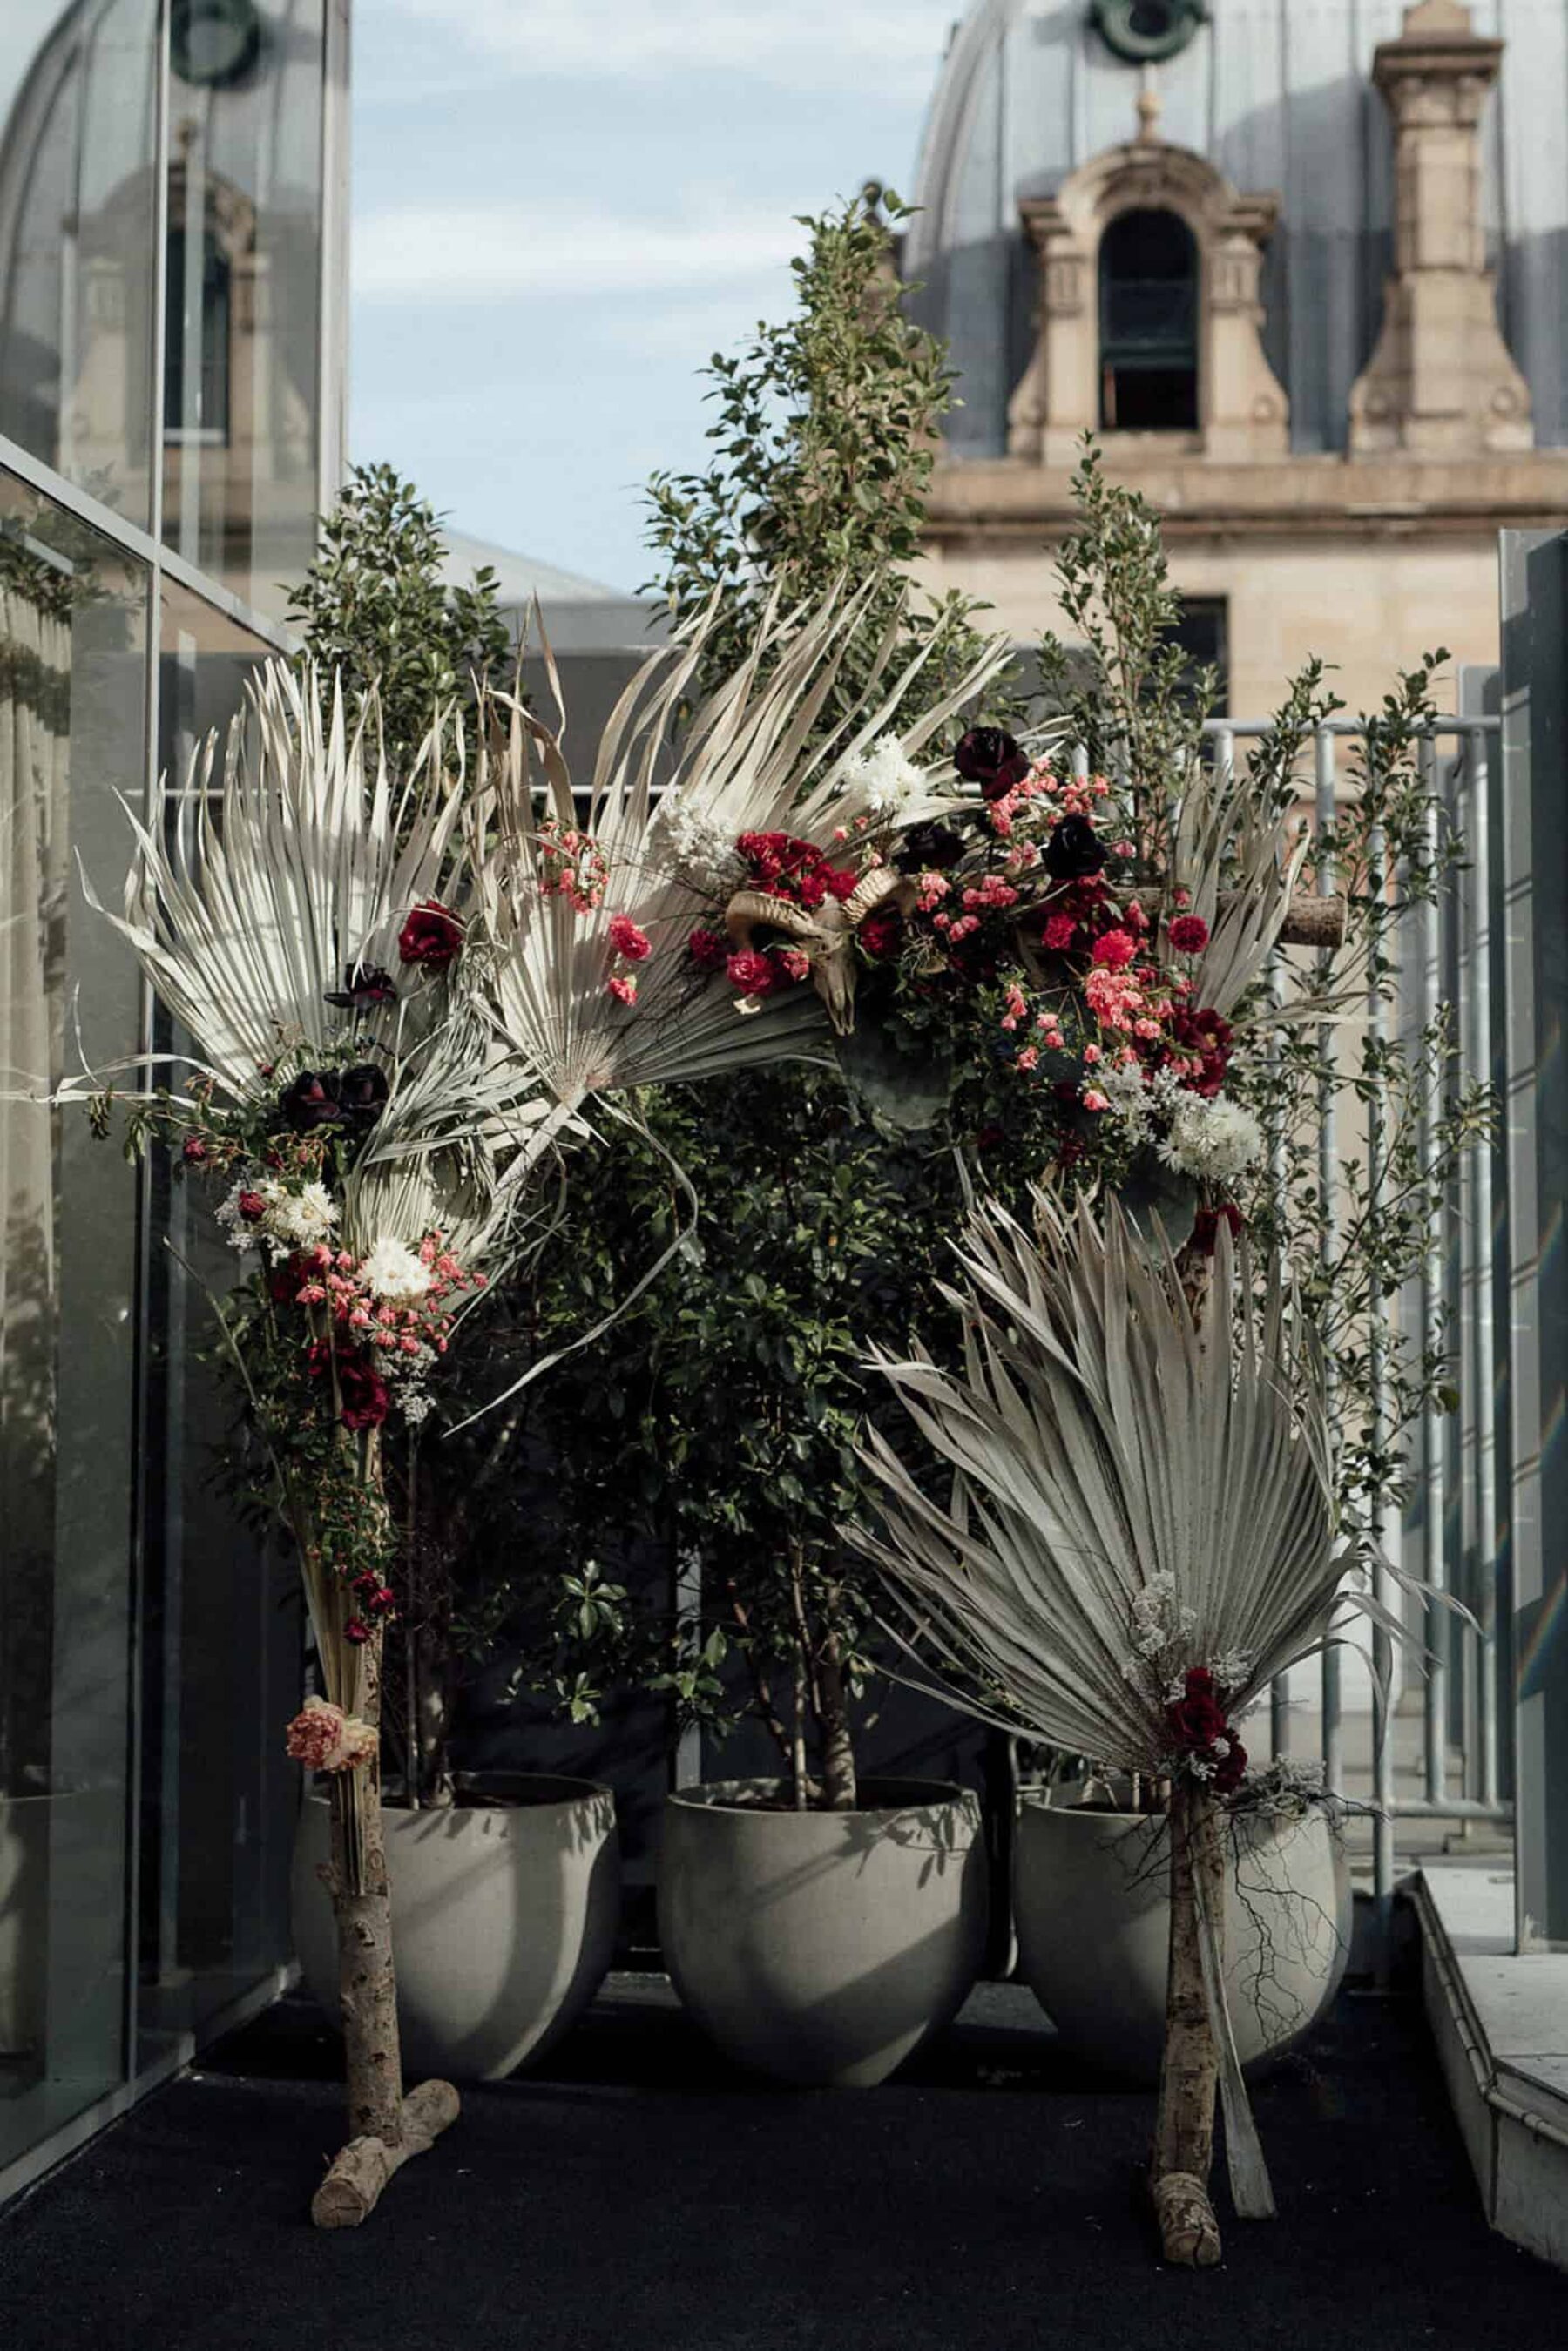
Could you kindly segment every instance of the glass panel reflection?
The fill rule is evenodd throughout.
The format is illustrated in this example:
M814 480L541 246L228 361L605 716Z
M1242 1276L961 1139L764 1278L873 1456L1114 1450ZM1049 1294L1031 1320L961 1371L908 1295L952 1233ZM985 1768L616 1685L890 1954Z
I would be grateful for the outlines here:
M301 1653L297 1571L243 1521L235 1480L235 1405L219 1363L208 1298L227 1289L235 1265L214 1223L209 1199L158 1153L151 1166L147 1423L143 1451L145 1522L142 1635L139 2064L153 2061L174 2033L193 2031L289 1956L287 1881L296 1790L281 1729L298 1706ZM269 650L250 633L172 582L164 581L160 655L161 765L182 778L196 744L239 708L246 674ZM160 1050L183 1050L183 1037L160 1014L154 1041Z
M155 107L159 44L155 0L7 0L0 15L0 431L134 523L149 526L154 452L153 380L156 222Z
M134 1302L137 1285L136 1184L117 1150L93 1140L81 1113L0 1100L0 2165L13 2158L123 2078ZM128 830L115 790L139 805L145 768L146 574L76 520L0 473L0 1061L3 1091L57 1086L83 1050L95 1068L123 1061L136 1050L141 987L131 959L109 927L85 906L74 865L78 853L105 893L124 870Z
M257 610L280 614L313 549L317 494L324 0L182 0L172 26L171 133L168 179L164 348L164 538Z

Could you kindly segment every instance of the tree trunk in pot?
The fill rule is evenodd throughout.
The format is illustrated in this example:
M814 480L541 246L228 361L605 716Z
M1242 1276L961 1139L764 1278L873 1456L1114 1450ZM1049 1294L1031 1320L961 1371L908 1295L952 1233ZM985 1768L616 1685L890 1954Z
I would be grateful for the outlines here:
M1173 1785L1169 1815L1171 1891L1166 2043L1162 2065L1151 2181L1165 2260L1182 2266L1211 2266L1222 2257L1220 2237L1207 2188L1211 2166L1218 2059L1205 1985L1198 1912L1199 1893L1218 1935L1223 1929L1225 1875L1221 1812L1207 1790L1183 1777Z

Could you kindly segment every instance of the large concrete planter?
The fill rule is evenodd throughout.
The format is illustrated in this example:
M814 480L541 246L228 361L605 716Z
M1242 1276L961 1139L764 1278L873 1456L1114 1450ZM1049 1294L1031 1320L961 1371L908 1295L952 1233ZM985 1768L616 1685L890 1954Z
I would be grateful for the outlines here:
M609 1789L580 1780L494 1773L462 1781L457 1806L413 1812L389 1806L384 1813L402 2058L410 2078L432 2073L455 2080L497 2079L533 2061L563 2034L593 1997L610 1962L618 1916L620 1865L613 1800ZM292 1886L295 1942L305 1982L331 2019L338 2016L337 1946L330 1900L318 1872L330 1851L327 1800L308 1795L302 1809L295 1850Z
M1069 2051L1134 2082L1156 2082L1163 2043L1168 1937L1168 1840L1165 1818L1030 1800L1024 1797L1018 1824L1014 1889L1020 1969ZM1229 1859L1226 1918L1227 1999L1239 2055L1244 2065L1280 2053L1311 2029L1337 1992L1348 1958L1352 1920L1350 1877L1342 1840L1325 1813L1316 1808L1301 1820L1234 1813L1226 1830Z
M722 1782L680 1792L665 1802L657 1907L665 1961L684 2004L726 2055L779 2080L802 2085L869 2086L882 2081L921 2043L952 2018L972 1986L983 1955L987 1923L987 1863L978 1799L949 1782L874 1781L862 1785L862 1808L850 1813L771 1809L757 1799L779 1796L777 1782Z

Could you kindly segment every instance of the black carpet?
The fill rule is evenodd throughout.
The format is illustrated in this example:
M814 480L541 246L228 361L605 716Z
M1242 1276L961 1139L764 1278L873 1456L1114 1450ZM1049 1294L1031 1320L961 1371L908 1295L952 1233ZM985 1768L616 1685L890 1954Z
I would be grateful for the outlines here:
M1160 2267L1136 2188L1153 2105L1064 2066L1024 1992L984 1994L945 2043L874 2093L789 2094L755 2087L712 2059L660 1985L621 1979L540 2078L470 2091L459 2126L400 2176L363 2230L324 2237L307 2224L308 2197L340 2136L333 2049L305 2002L287 2001L151 2100L0 2218L0 2346L15 2351L1509 2351L1557 2338L1568 2315L1568 2280L1489 2233L1416 2008L1347 1993L1306 2051L1256 2087L1255 2104L1282 2217L1274 2224L1230 2224L1223 2269L1197 2276Z

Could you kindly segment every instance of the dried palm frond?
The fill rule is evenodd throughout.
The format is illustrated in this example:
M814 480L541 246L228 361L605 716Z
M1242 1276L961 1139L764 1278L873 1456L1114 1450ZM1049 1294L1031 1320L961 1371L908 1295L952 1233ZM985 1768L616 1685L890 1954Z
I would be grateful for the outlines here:
M733 988L694 966L685 950L692 926L723 904L741 873L724 868L740 833L781 830L827 851L841 828L873 842L948 802L933 778L919 777L894 812L880 806L862 756L889 728L933 650L901 658L904 603L893 608L862 681L825 742L811 740L880 582L851 593L840 586L810 610L788 609L770 597L747 658L688 718L684 706L713 629L712 614L673 651L655 655L633 680L607 724L584 799L575 797L561 736L514 699L496 698L497 728L479 754L472 865L480 926L493 947L492 986L498 1032L537 1069L559 1102L576 1103L591 1093L708 1076L826 1048L822 1006L809 987L791 987L747 1008ZM587 832L604 865L601 902L582 911L549 890L545 825ZM981 692L1009 656L999 640L898 739L910 761L956 708ZM652 950L635 967L636 1004L619 1004L607 987L615 966L608 925L625 914L647 935Z
M879 1433L868 1437L863 1456L880 1485L880 1528L853 1531L914 1620L980 1689L1005 1693L1010 1721L983 1698L957 1696L958 1704L1067 1751L1132 1770L1158 1769L1169 1750L1162 1709L1131 1670L1138 1596L1166 1577L1194 1663L1242 1657L1229 1702L1239 1712L1281 1671L1343 1635L1358 1612L1403 1638L1397 1621L1347 1577L1354 1563L1337 1543L1331 1454L1315 1332L1276 1265L1256 1287L1245 1248L1234 1255L1222 1228L1201 1331L1170 1260L1145 1252L1115 1201L1072 1210L1040 1192L1037 1238L994 1202L973 1210L957 1252L962 1281L943 1292L966 1319L965 1369L950 1374L927 1358L874 1357L931 1448L956 1472L950 1500L934 1500Z
M1263 763L1252 767L1218 761L1195 764L1177 817L1169 881L1188 890L1190 909L1207 924L1210 936L1194 968L1195 1001L1228 1017L1264 971L1287 921L1310 842L1304 829L1293 834L1291 810L1279 805L1277 780Z
M411 782L394 787L380 747L371 705L350 725L336 684L323 709L323 682L312 668L274 660L252 674L225 742L210 733L193 755L183 789L160 777L145 824L128 807L138 849L125 887L122 915L107 915L134 949L157 996L189 1032L202 1063L236 1096L253 1095L283 1041L307 1050L329 1046L352 1027L390 1041L401 1018L396 1003L346 1011L327 1002L355 973L397 967L396 937L411 909L427 899L450 900L461 855L460 797L445 784L434 737ZM83 877L89 904L104 910Z

